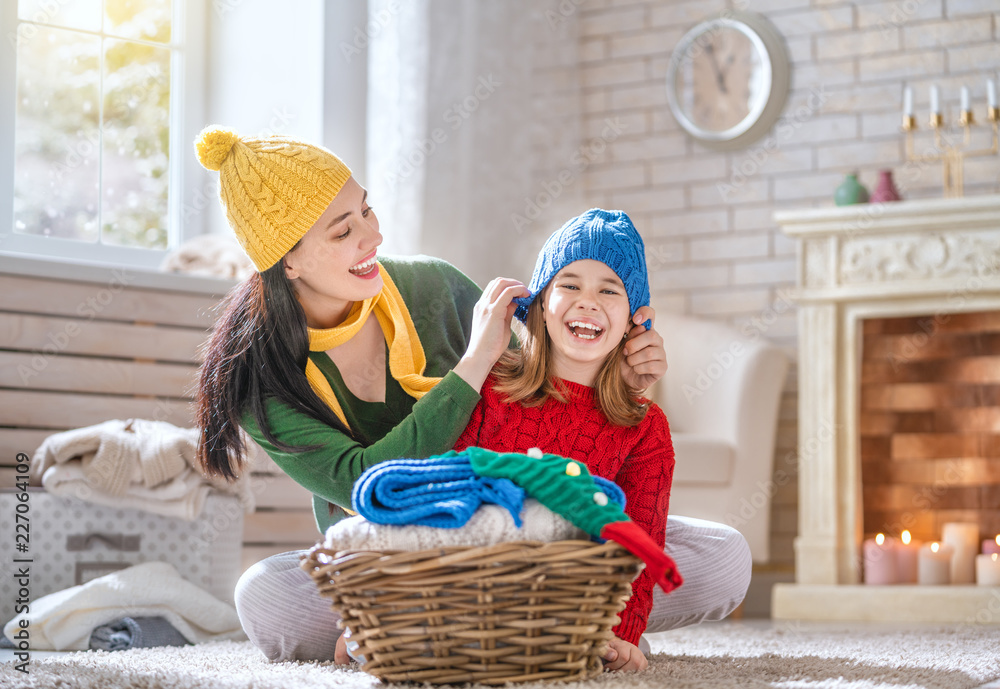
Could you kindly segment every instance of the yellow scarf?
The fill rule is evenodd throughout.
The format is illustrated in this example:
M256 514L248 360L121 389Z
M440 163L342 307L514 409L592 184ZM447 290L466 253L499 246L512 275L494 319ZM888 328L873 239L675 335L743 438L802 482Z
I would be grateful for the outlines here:
M422 376L426 363L425 354L407 308L397 288L387 272L379 262L378 266L383 282L383 287L379 294L369 299L355 303L345 321L339 326L329 329L308 329L310 352L326 351L346 342L357 333L366 321L369 314L373 311L380 325L389 349L389 366L392 377L399 382L404 391L418 400L442 378ZM339 403L327 379L312 360L307 360L305 373L312 388L349 429L349 424Z

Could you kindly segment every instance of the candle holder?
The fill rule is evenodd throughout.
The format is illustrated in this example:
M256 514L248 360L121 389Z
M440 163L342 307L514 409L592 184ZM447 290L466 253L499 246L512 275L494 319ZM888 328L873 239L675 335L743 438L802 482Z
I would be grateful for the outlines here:
M902 125L906 138L906 154L909 162L942 162L944 197L960 197L964 195L964 162L965 158L995 155L1000 151L1000 107L987 107L987 115L992 131L992 142L989 148L971 149L971 130L975 123L975 119L971 110L962 110L958 122L964 133L962 145L945 144L942 134L945 125L942 113L932 113L929 120L930 127L934 130L935 144L940 153L916 155L914 148L914 133L917 129L916 118L912 115L904 115Z

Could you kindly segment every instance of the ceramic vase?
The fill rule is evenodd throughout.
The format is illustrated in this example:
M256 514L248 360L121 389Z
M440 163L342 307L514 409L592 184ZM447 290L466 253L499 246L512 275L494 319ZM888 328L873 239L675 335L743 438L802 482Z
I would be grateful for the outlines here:
M868 202L869 195L867 190L858 180L856 174L848 174L835 191L834 198L836 206L842 206L865 203Z
M881 170L879 173L879 181L875 189L870 198L871 203L881 202L900 201L901 197L895 185L891 170Z

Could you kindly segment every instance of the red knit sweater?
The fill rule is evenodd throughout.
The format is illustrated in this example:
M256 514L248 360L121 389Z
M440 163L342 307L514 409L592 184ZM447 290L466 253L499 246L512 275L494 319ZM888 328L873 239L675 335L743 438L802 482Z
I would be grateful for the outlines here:
M613 426L599 409L592 388L561 379L570 393L565 404L551 398L538 407L525 407L519 404L504 404L493 388L495 380L491 375L484 385L481 400L473 412L469 424L455 446L458 451L474 446L500 452L524 452L533 447L585 463L593 475L612 480L624 490L627 502L625 511L634 522L647 531L659 546L663 547L671 484L675 461L668 423L661 409L651 402L644 420L634 427ZM620 638L635 645L646 628L652 604L653 581L644 571L632 584L633 593L614 632Z

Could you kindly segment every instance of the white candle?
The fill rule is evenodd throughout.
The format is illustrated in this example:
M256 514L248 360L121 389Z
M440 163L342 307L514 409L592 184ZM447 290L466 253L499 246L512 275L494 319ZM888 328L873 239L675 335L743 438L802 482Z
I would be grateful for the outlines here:
M898 583L916 583L918 580L918 556L921 543L918 541L911 541L911 535L908 530L904 530L901 535L901 542L897 543L896 548L896 574Z
M975 582L975 557L979 552L980 545L978 524L970 522L954 522L944 524L942 531L942 542L951 546L954 550L951 569L951 584L971 584Z
M881 585L897 583L895 543L894 539L886 539L883 533L879 533L875 539L867 539L863 543L864 579L865 584Z
M996 552L991 554L981 554L976 557L976 584L983 586L1000 586L1000 556Z
M939 94L938 87L934 85L930 87L930 110L932 114L936 114L940 113L939 100Z
M993 79L988 79L986 83L987 89L987 98L989 107L997 107L997 100L995 83Z
M960 91L960 106L962 111L967 112L970 110L969 88L963 86Z
M950 583L950 569L953 550L951 546L934 542L921 547L918 558L918 583L922 585L941 585Z
M904 116L913 116L913 96L911 87L907 86L904 90L903 111Z

